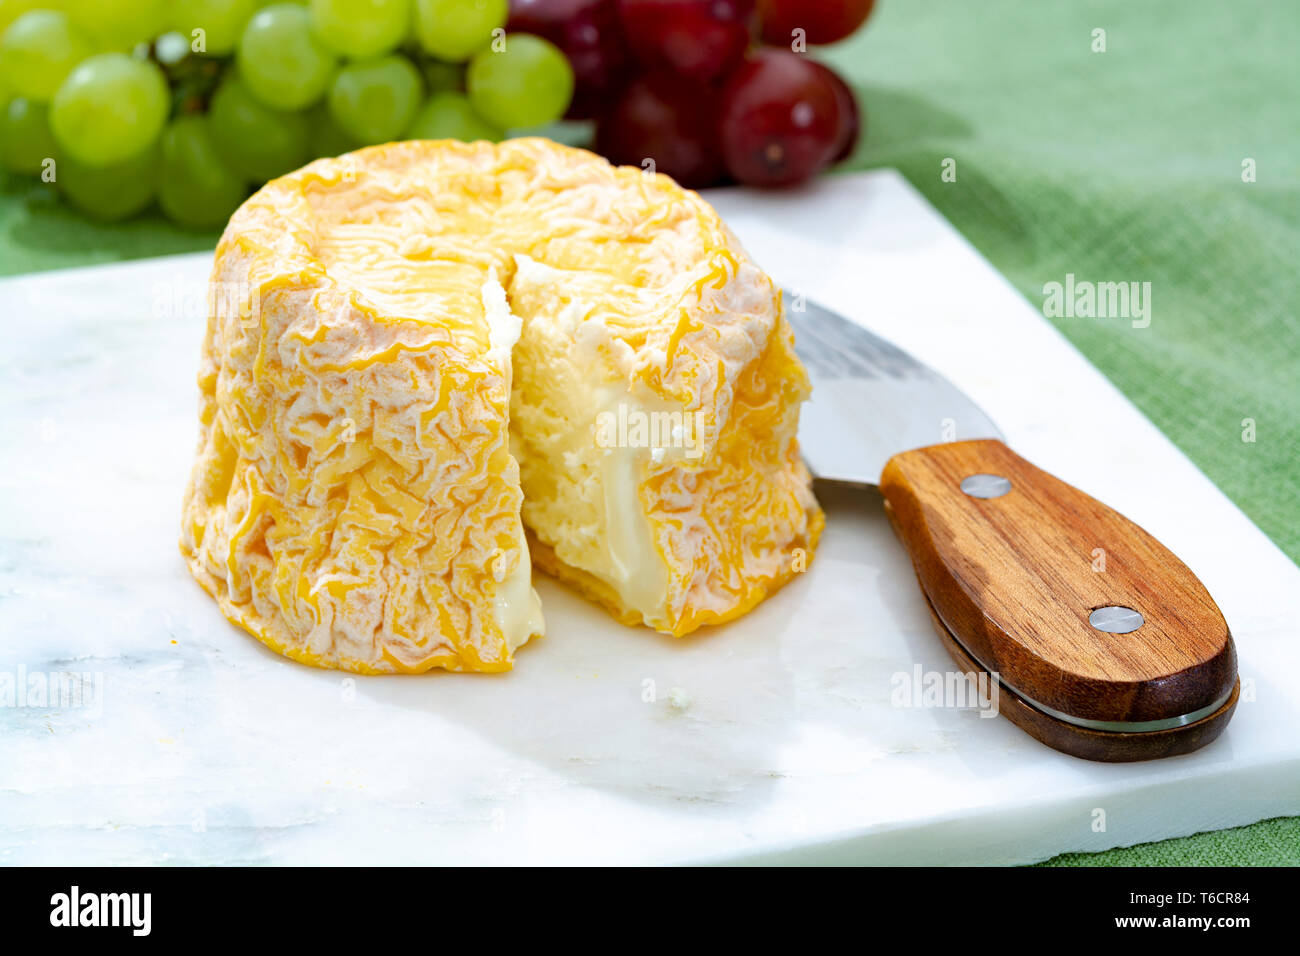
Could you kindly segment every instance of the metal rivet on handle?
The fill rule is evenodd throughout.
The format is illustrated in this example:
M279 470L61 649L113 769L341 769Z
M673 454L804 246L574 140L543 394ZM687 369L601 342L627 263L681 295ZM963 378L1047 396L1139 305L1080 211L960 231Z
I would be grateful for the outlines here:
M1100 607L1093 610L1089 616L1089 623L1095 628L1103 632L1119 634L1129 633L1136 630L1144 624L1144 616L1136 610L1128 607L1116 605Z
M997 498L1006 494L1011 490L1011 482L1007 478L998 475L983 473L979 473L968 476L960 482L960 489L966 494L973 497L985 499Z

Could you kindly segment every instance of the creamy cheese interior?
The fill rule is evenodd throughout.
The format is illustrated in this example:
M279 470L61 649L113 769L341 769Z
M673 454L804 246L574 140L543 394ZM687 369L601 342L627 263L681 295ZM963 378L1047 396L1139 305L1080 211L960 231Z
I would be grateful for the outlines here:
M648 462L679 452L676 448L618 430L619 422L648 422L674 411L671 405L639 388L629 388L603 360L596 342L608 339L608 331L582 302L555 304L563 298L564 274L522 254L516 255L516 276L528 286L525 302L550 301L553 309L521 317L512 311L508 294L492 268L481 290L490 344L488 356L514 381L517 372L530 387L511 388L512 454L528 463L523 470L524 516L567 563L605 582L617 592L624 605L651 621L661 619L668 588L668 570L655 545L648 516L638 491ZM525 543L521 561L499 591L495 604L498 620L512 650L543 629L540 601L530 583L531 565ZM518 357L512 352L527 325L540 348L564 351L573 374L559 381L544 368L536 375L530 362L536 353L525 348ZM536 422L538 410L553 426L534 431L513 427L515 414ZM563 514L588 510L594 525L579 529ZM601 423L613 423L608 442L601 443Z
M639 491L648 463L664 454L618 428L619 421L643 421L670 408L669 404L651 395L645 387L627 383L609 360L610 330L590 304L572 296L572 276L517 253L511 300L520 315L521 341L515 351L511 405L511 451L520 463L524 522L568 565L590 574L615 590L624 606L639 613L648 623L662 619L668 586L668 569L656 546L646 508Z
M539 596L531 584L532 566L527 542L521 530L516 545L520 554L515 570L502 578L493 601L494 613L511 654L533 635L544 633L544 623ZM498 280L494 267L481 288L484 317L488 327L489 349L486 358L499 368L509 381L513 371L512 351L520 336L523 322L510 311L505 289Z
M544 633L544 621L539 597L532 585L532 568L526 540L521 535L518 543L522 556L515 570L503 580L494 600L494 611L508 648L512 652L527 641L531 636Z

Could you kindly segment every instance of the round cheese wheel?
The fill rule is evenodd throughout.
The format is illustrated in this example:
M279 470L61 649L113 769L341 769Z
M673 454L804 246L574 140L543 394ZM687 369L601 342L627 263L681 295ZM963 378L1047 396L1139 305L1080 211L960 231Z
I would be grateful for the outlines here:
M383 145L311 164L262 188L234 214L217 248L200 376L200 442L185 502L181 546L191 571L229 619L296 661L366 673L509 669L516 649L544 629L531 579L533 561L605 606L623 621L678 635L737 616L808 564L822 521L795 440L799 406L810 390L775 288L705 201L663 176L610 164L590 153L532 137L499 144L419 141Z

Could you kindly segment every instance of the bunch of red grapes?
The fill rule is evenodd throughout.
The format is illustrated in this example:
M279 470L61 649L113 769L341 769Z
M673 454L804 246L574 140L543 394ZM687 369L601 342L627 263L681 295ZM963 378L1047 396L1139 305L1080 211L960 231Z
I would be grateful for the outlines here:
M837 42L855 32L869 16L875 0L511 0L508 30L537 34L556 44L569 58L577 83L568 118L596 120L596 148L613 162L655 169L694 189L733 181L769 188L802 182L852 153L861 132L861 115L850 88L834 71L809 57L806 46Z

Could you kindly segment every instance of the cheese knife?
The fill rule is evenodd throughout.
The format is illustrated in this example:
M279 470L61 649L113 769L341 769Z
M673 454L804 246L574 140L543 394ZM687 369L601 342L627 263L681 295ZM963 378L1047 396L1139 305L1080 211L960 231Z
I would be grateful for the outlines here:
M937 632L959 669L998 680L999 713L1048 746L1080 758L1105 761L1143 760L1192 752L1219 737L1232 715L1240 693L1234 643L1224 617L1202 583L1176 556L1134 522L1014 453L993 421L953 384L894 345L838 314L786 292L786 314L815 390L801 412L799 439L804 459L818 481L879 487L892 526L909 555Z

